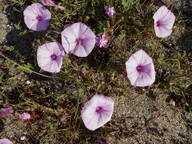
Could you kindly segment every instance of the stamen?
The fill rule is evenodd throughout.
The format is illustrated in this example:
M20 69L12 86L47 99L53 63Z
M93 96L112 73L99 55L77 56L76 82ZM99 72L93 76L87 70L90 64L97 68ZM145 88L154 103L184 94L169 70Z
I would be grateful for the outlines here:
M104 109L100 106L99 105L96 109L97 114L98 113L101 113L103 110Z
M52 56L51 54L51 59L53 60L57 60L57 55L53 54Z
M42 21L43 17L42 19L42 16L38 15L40 16L38 16L35 18L39 21Z
M138 65L136 68L138 72L142 72L144 68L142 65Z

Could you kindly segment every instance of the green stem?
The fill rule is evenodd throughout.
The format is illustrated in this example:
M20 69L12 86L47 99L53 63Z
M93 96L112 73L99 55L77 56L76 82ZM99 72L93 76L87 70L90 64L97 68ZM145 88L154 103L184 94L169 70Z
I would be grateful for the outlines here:
M22 65L19 64L9 58L3 54L1 53L3 52L0 52L0 56L1 56L15 65L16 65L23 68L24 69L29 71L40 76L42 76L48 78L53 79L53 77L46 75L42 74L32 70L22 66Z
M75 114L75 119L76 117L78 112L79 106L79 98L80 100L79 92L79 88L76 84L77 92L77 97L76 95L77 103L77 108Z
M82 86L82 84L77 80L73 78L68 77L64 77L64 78L65 79L61 78L50 76L40 73L37 72L23 66L12 60L6 56L1 52L0 51L0 56L1 56L15 65L19 66L20 67L23 69L24 69L31 72L32 73L33 73L40 76L54 80L58 80L62 81L66 80L71 81L75 84L79 86Z

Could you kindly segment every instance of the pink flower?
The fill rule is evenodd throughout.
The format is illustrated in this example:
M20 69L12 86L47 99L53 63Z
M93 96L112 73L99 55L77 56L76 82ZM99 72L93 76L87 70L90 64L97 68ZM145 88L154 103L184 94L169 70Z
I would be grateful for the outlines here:
M0 139L0 144L13 144L13 142L12 142L8 139Z
M153 62L151 58L146 52L141 49L142 50L137 51L136 53L132 55L126 63L126 69L128 77L131 83L131 85L140 87L149 86L154 83L155 79L155 71Z
M95 45L96 40L95 39L96 36L95 35L90 28L85 25L86 24L80 23L75 23L71 25L70 25L66 28L64 30L61 34L62 38L62 44L66 52L66 53L70 54L71 53L79 57L84 57L88 56L93 49Z
M52 73L56 73L60 72L61 66L62 66L62 62L64 55L64 50L62 46L56 42L50 42L52 43L48 43L44 44L38 48L37 53L37 60L39 67L45 71Z
M24 114L20 114L19 117L20 119L25 120L29 120L31 116L29 113L22 113Z
M58 9L58 8L62 10L64 9L64 7L56 5L52 0L45 0L41 2L43 3L42 4L46 6L52 6L56 9Z
M49 24L49 22L51 18L51 14L48 9L45 8L42 4L38 3L33 3L33 4L29 6L25 9L23 13L24 15L24 21L28 28L35 31L41 31L46 30Z
M159 37L164 38L170 35L171 35L174 22L175 22L175 16L171 11L166 8L168 7L163 6L159 8L155 13L153 17L154 21L154 27L156 36Z
M88 101L83 108L82 112L81 110L82 119L85 125L88 129L93 131L97 129L107 123L111 118L113 112L114 106L114 100L115 99L111 98L101 95L95 95L91 98L92 99Z
M106 35L104 33L103 35L99 35L96 39L96 43L100 48L103 47L107 46L107 44L108 40Z
M114 17L112 16L116 14L115 8L114 10L114 7L109 6L109 7L105 9L106 14L111 17Z

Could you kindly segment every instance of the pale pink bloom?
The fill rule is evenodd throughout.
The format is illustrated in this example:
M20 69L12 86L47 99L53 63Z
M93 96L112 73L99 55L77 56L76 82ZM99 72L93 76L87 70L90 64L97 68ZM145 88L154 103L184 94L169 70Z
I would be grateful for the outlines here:
M29 120L31 116L29 113L22 113L24 114L20 114L19 117L20 119L25 120Z
M10 139L3 138L5 139L0 139L0 144L12 144L14 143L9 140Z
M104 34L103 35L99 35L96 39L96 44L101 48L102 47L106 47L108 42L107 36Z
M153 62L151 58L146 52L141 49L131 56L126 63L126 69L128 77L131 83L131 85L140 87L149 86L154 83L155 79L155 71Z
M95 45L96 39L95 39L96 37L92 30L84 24L80 22L79 23L75 23L71 25L70 25L62 31L61 35L62 37L62 44L64 48L66 53L69 54L71 53L79 57L85 57L89 55L93 49Z
M45 0L41 2L43 3L42 4L46 6L52 6L56 9L58 9L58 8L62 10L64 9L64 7L57 5L51 0Z
M163 6L159 8L155 13L153 17L154 21L154 25L155 33L157 37L164 38L170 35L171 35L173 26L175 21L175 15L168 9L166 8L168 7Z
M56 42L52 42L44 44L38 48L37 53L37 61L40 68L45 71L52 73L56 73L60 72L61 66L62 66L62 62L64 55L64 50L62 46Z
M24 15L24 21L28 28L35 31L41 31L46 30L49 24L49 22L51 18L51 14L48 9L44 8L46 7L39 3L33 3L33 4L29 6L25 9L23 13Z
M31 116L29 113L22 113L24 114L20 114L19 117L20 119L25 120L29 120Z
M114 10L114 7L109 6L109 7L105 9L106 14L111 17L114 17L112 16L116 14L115 8Z
M114 107L114 99L112 98L101 95L95 95L91 98L92 99L88 101L83 108L82 112L81 110L82 119L84 123L84 124L88 129L93 131L97 129L105 124L109 121L110 121L113 111Z

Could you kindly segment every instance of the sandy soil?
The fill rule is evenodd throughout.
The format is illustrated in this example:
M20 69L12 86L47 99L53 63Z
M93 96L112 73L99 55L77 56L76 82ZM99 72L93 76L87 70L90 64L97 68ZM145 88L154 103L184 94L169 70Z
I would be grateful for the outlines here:
M143 89L141 94L134 92L136 91L130 90L131 94L127 97L122 96L116 97L115 110L112 119L104 128L109 128L109 134L105 138L109 144L188 144L192 143L192 113L188 112L182 108L175 106L174 101L167 103L166 100L169 95L167 91L158 90L154 91L150 91L150 89ZM34 144L38 143L43 144L48 143L52 144L58 142L53 142L52 139L56 136L46 131L41 132L36 129L31 129L31 124L23 122L20 122L12 117L8 116L1 119L0 122L0 138L8 138L19 144ZM192 48L191 38L192 32L181 28L176 26L172 38L168 38L166 42L174 44L178 47L182 48L188 52L190 52ZM4 9L0 4L0 42L1 46L5 41L7 34L10 34L10 30L11 28L8 23L7 15L5 13ZM12 75L17 77L18 81L23 84L21 85L27 87L26 82L29 78L27 74L23 72L17 71L14 67ZM190 2L186 0L181 1L177 0L173 6L177 13L183 5L184 12L187 8L192 7ZM157 2L157 5L164 3L167 4L171 1L162 0L161 2ZM13 84L12 87L7 87L4 89L13 89L18 87ZM4 59L0 57L0 62L3 63ZM189 15L192 11L189 8ZM187 53L189 57L191 53ZM26 41L29 39L27 37ZM2 97L0 95L0 100Z

